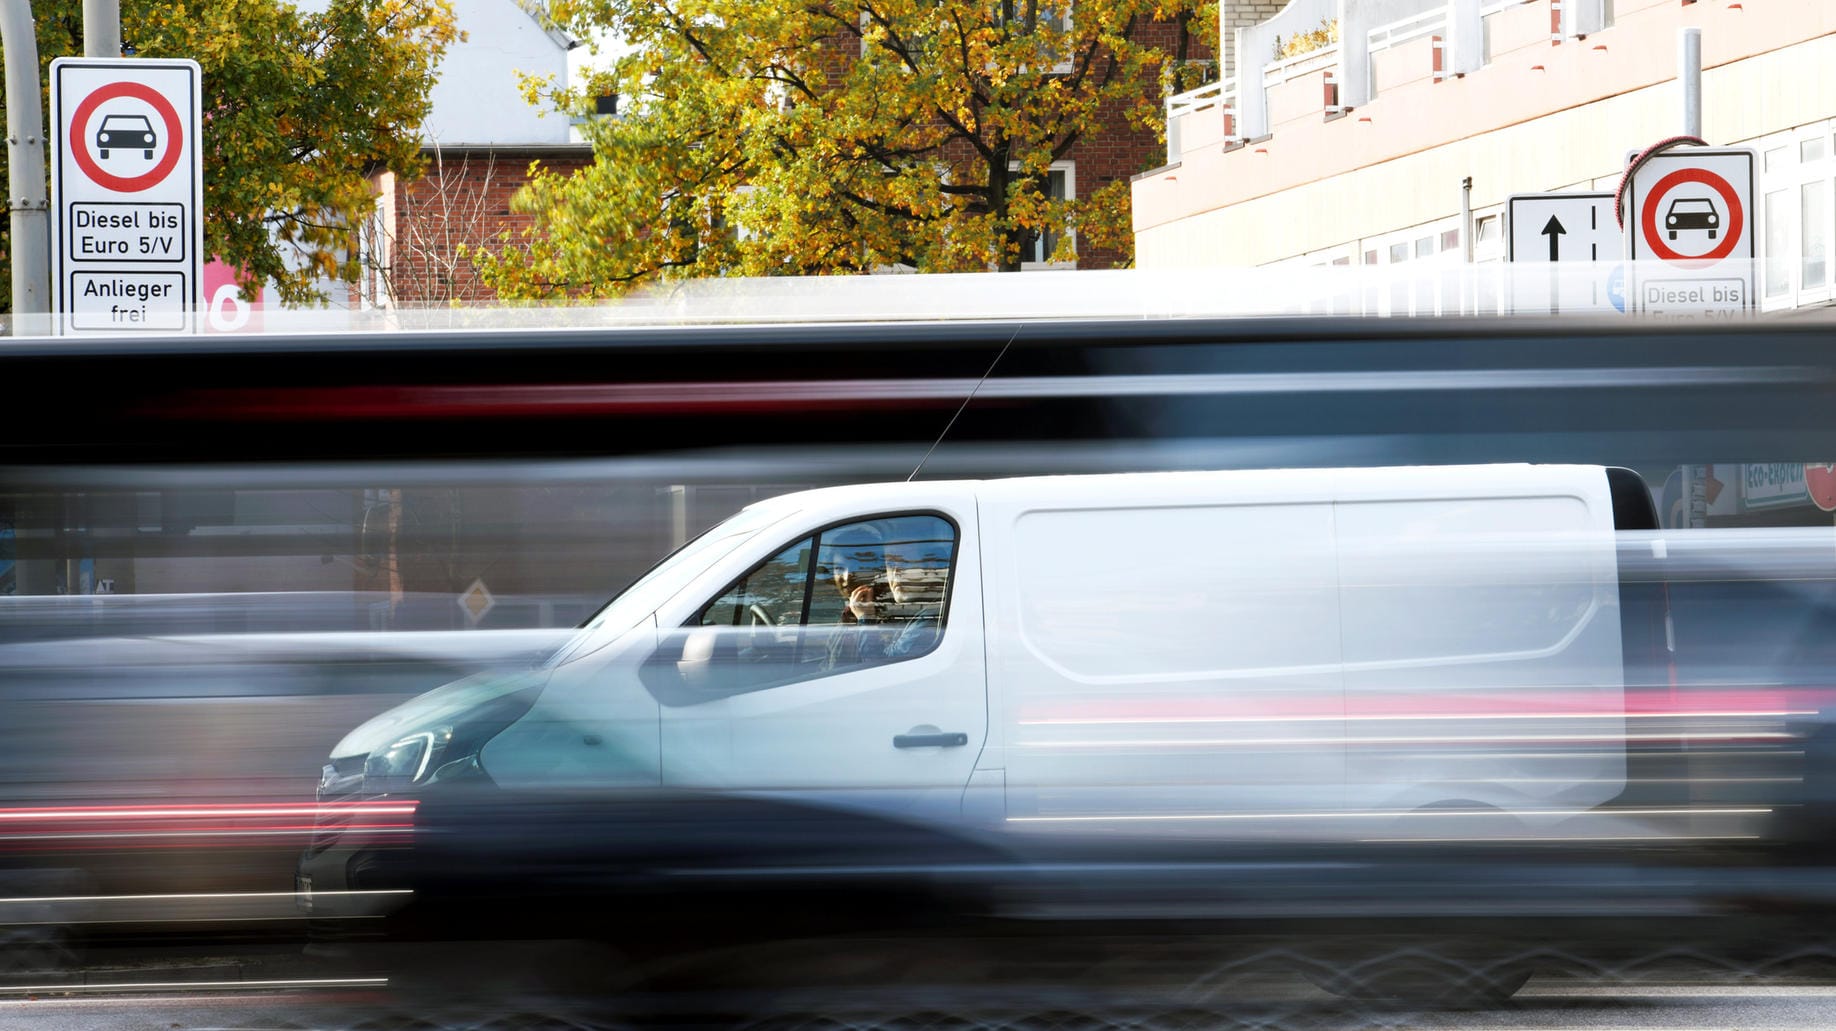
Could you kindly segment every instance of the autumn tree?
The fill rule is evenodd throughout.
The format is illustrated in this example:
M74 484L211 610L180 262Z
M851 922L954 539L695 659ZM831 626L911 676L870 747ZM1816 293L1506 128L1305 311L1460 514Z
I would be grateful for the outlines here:
M439 59L458 34L449 0L329 0L306 11L280 0L121 0L121 37L144 58L193 58L202 70L205 250L243 272L245 292L272 283L286 304L322 301L313 284L319 277L357 279L355 229L374 207L368 175L379 168L412 175L422 167L420 131ZM34 15L43 84L53 58L83 55L82 0L34 0ZM0 298L10 310L10 275L0 267Z
M1037 0L555 0L547 13L576 36L607 32L629 48L610 67L571 93L531 82L529 94L578 110L594 96L618 96L619 115L592 121L596 163L573 176L541 171L517 199L536 225L499 254L474 252L482 276L508 298L613 294L645 279L679 276L848 273L902 265L922 271L1018 269L1026 247L1053 241L1052 261L1072 258L1071 229L1084 245L1129 251L1128 182L1119 177L1083 197L1052 195L1050 167L1097 133L1128 129L1145 134L1162 131L1162 100L1196 26L1197 0Z

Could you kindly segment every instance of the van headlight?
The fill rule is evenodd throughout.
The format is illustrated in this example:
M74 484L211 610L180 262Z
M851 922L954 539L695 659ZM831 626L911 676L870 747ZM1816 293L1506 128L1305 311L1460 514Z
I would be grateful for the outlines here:
M540 681L526 688L493 699L437 725L426 725L400 736L389 745L371 752L364 760L359 792L364 795L395 794L463 781L489 780L481 760L481 751L491 739L529 712L541 691Z
M438 757L452 738L452 728L440 727L405 736L384 749L373 752L365 762L363 791L367 794L397 793L424 780Z

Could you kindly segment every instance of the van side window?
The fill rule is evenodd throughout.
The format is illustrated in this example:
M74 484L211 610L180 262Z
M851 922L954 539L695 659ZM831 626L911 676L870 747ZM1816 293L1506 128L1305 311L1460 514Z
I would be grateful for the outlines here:
M954 526L936 516L902 516L852 523L827 530L818 537L818 576L834 587L832 591L818 586L812 596L810 626L823 629L808 636L825 641L824 669L836 670L910 658L929 652L941 637L956 541Z
M823 530L786 547L708 602L684 627L667 632L640 675L648 687L665 705L684 705L917 658L937 648L946 623L957 534L949 520L929 515L899 515L856 521Z
M794 544L748 573L746 577L703 609L694 622L701 626L795 626L803 623L803 610L810 564L811 540L805 539Z

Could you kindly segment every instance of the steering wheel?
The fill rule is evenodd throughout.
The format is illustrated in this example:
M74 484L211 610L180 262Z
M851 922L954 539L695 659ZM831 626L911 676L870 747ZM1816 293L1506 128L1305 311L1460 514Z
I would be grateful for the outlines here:
M748 626L756 626L762 624L768 626L777 626L776 620L760 604L754 603L749 605L747 612L749 617Z

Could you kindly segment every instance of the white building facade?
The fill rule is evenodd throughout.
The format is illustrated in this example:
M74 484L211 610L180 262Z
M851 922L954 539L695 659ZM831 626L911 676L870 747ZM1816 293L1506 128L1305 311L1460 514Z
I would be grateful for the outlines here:
M1168 165L1136 177L1132 193L1137 265L1143 269L1279 265L1383 266L1417 262L1497 262L1505 258L1504 207L1511 194L1616 189L1630 154L1684 130L1683 100L1678 78L1681 29L1701 30L1701 137L1712 145L1753 147L1759 156L1757 215L1761 306L1769 310L1831 301L1832 192L1836 179L1836 4L1817 0L1294 0L1276 16L1234 32L1236 76L1168 101ZM1339 42L1276 61L1275 41L1337 21Z

